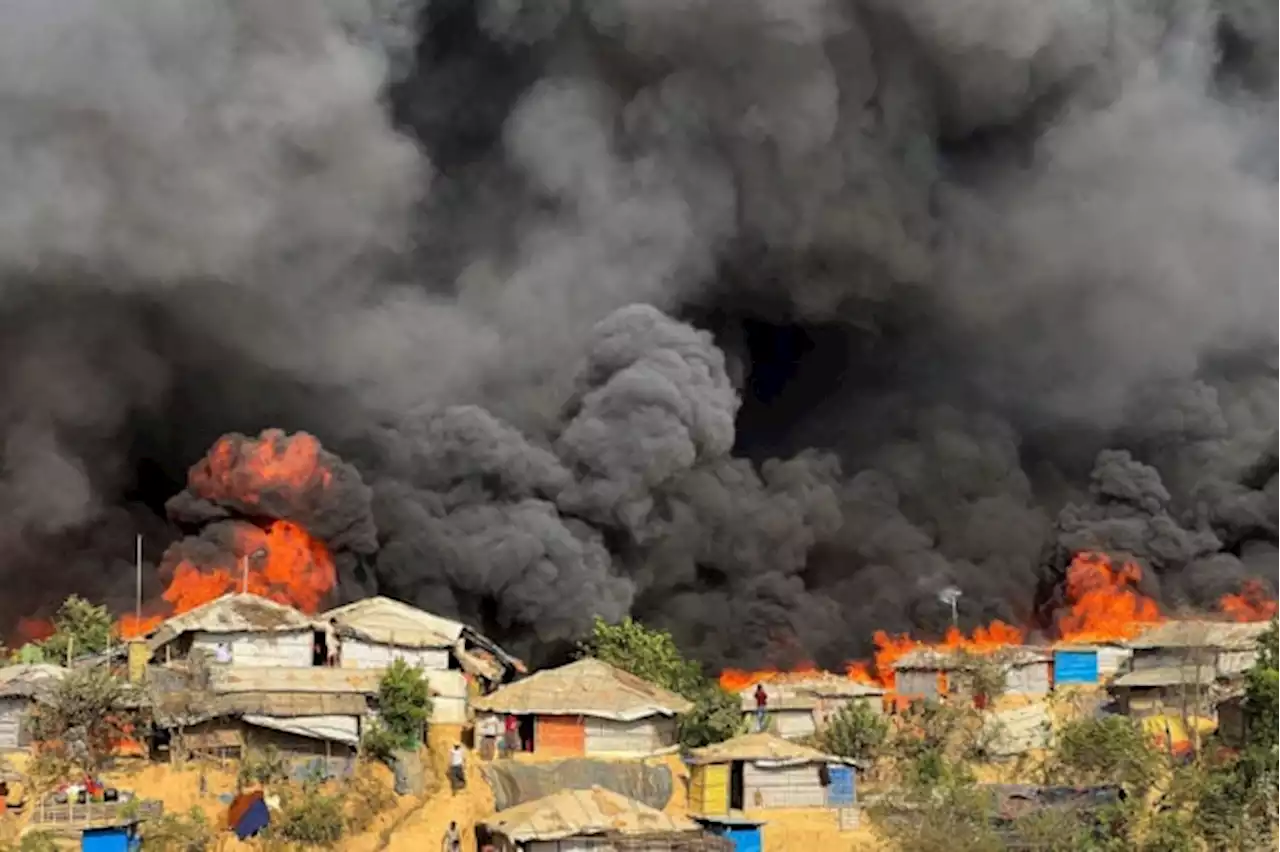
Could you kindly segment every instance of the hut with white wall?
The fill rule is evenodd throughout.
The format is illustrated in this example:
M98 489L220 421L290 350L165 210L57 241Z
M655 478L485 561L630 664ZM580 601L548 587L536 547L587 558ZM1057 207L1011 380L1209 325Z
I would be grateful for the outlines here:
M828 723L831 717L852 703L861 704L877 714L884 713L884 689L837 676L816 674L806 678L763 682L767 699L768 729L786 739L798 739L811 736ZM753 720L756 710L754 691L756 686L752 685L740 693L744 716Z
M341 641L340 666L344 668L385 669L396 659L420 666L429 673L451 670L462 671L497 685L524 668L522 664L496 644L464 624L426 612L391 598L376 596L330 610L316 619L323 625L333 620Z
M538 754L561 756L608 755L648 755L675 747L677 718L691 709L693 704L681 697L597 659L585 658L558 668L539 671L472 702L479 723L490 717L517 716L524 748Z
M720 816L735 811L769 808L831 807L852 807L856 801L856 767L854 761L827 754L768 733L753 733L691 751L685 760L691 766L689 812L704 816Z
M229 654L229 664L240 667L270 668L285 667L307 667L324 663L316 648L316 629L312 619L293 608L253 594L228 594L163 622L145 638L152 661L163 662L187 658L194 652L203 652L211 660L218 660L220 648Z

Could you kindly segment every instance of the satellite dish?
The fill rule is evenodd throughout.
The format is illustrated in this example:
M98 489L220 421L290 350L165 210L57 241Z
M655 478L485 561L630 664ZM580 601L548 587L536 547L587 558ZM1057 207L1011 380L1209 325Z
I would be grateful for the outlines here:
M954 606L963 593L959 588L952 586L943 589L938 594L938 598L940 602L947 605Z

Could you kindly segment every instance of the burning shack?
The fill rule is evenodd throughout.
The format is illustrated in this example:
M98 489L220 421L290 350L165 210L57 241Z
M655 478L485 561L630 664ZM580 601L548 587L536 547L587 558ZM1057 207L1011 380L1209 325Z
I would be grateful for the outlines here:
M473 705L481 724L493 717L515 716L519 719L521 740L527 751L562 756L606 754L647 755L676 746L676 717L691 710L692 704L684 698L599 660L586 658L558 668L540 671L476 700Z
M771 730L783 738L796 739L810 736L827 724L831 717L852 703L862 704L877 713L883 713L884 689L837 676L816 674L812 677L782 681L771 681L763 684L767 697L767 711ZM741 690L743 715L751 719L755 713L754 687Z
M1004 695L1031 697L1047 695L1051 689L1053 656L1043 649L1021 646L1012 646L981 653L920 648L905 655L894 663L896 691L901 698L909 700L939 700L947 696L985 701L984 688ZM987 686L982 683L992 677L995 682Z
M1114 680L1109 689L1123 713L1135 716L1157 715L1168 712L1213 717L1213 706L1224 697L1238 690L1246 672L1257 660L1257 641L1267 628L1267 623L1237 623L1185 620L1168 622L1145 633L1128 644L1133 652L1129 671Z

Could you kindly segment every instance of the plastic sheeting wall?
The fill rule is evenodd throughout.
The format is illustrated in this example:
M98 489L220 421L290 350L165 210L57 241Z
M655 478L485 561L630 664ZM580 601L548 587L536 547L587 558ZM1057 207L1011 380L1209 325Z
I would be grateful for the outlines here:
M826 790L820 783L818 765L810 764L780 768L768 768L749 762L744 765L743 776L744 806L749 809L760 808L820 807L826 806Z
M772 728L777 735L786 739L796 739L813 735L817 729L813 711L809 710L788 710L769 711L768 722L772 724ZM751 717L754 724L754 712Z
M628 722L589 717L585 721L585 751L587 755L618 754L646 755L673 746L676 742L676 721L671 718L655 716Z
M567 789L587 789L598 786L657 809L663 809L671 799L673 788L673 777L669 768L664 764L648 765L642 762L614 762L586 759L572 759L545 764L525 764L507 761L481 765L481 771L494 793L496 809L501 810Z
M21 727L22 717L29 705L29 701L24 698L0 698L0 750L15 750L21 748Z
M1051 741L1051 719L1047 706L1041 703L990 714L984 717L983 723L990 753L998 757L1007 757L1050 746Z
M232 652L232 664L237 666L258 667L310 667L313 661L313 633L309 631L284 633L241 633L217 634L198 632L193 635L192 650L199 650L209 655L209 659L215 659L217 646L221 644L229 644Z
M405 648L366 642L346 637L341 644L341 663L344 668L375 669L387 669L395 659L402 659L411 666L420 666L427 670L447 670L449 665L449 653L447 649L421 648Z
M900 670L895 673L896 692L902 696L912 698L937 699L939 694L938 685L939 678L937 671L925 670Z
M1043 662L1012 667L1007 671L1005 693L1009 695L1045 695L1050 691L1051 679L1051 663Z
M427 671L427 677L432 699L432 711L430 723L460 725L467 723L468 707L468 685L464 674L458 670Z

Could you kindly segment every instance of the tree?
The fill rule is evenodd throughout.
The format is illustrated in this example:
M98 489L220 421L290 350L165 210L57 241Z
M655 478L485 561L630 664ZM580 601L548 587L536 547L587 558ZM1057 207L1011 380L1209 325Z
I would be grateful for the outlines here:
M1156 779L1161 767L1161 756L1139 721L1123 716L1113 715L1100 718L1080 718L1067 723L1058 733L1056 746L1047 767L1049 776L1068 784L1098 784L1117 783L1139 790L1146 790Z
M109 646L113 634L114 620L106 607L95 605L74 594L65 600L53 617L54 632L40 643L46 658L64 664L69 652L74 656L101 652Z
M422 666L411 666L402 659L396 659L383 675L379 683L378 707L382 727L390 733L399 748L416 748L420 743L424 727L431 716L432 706L428 681Z
M35 738L42 743L55 744L65 757L87 771L96 771L110 755L116 743L133 734L136 716L127 686L104 668L91 667L71 670L57 683L44 702L37 705L31 716Z
M706 677L699 664L684 657L669 632L649 628L628 618L613 625L597 617L590 638L580 646L581 653L598 659L679 695L694 703L694 708L680 720L679 735L681 744L689 748L696 748L725 740L743 732L744 720L739 697Z
M817 738L819 747L828 753L857 760L872 760L887 737L889 730L889 722L884 716L875 712L866 702L854 700L848 703L830 718L825 728L821 730Z

